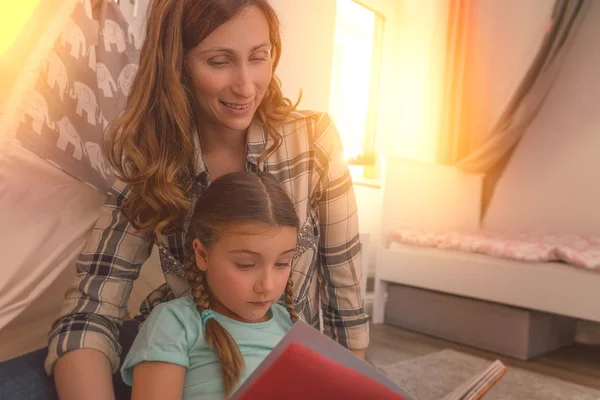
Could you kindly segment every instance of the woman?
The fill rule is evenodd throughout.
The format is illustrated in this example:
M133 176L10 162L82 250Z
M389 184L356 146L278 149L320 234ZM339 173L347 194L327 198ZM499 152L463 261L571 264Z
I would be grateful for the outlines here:
M131 89L126 108L118 120L113 122L107 136L106 153L119 178L86 247L79 258L77 279L67 293L61 318L54 324L50 335L46 371L54 374L60 399L112 398L111 372L119 370L119 355L125 352L117 339L132 285L154 244L158 247L166 283L149 295L140 309L143 320L154 306L189 293L184 271L178 267L183 260L183 242L195 202L213 179L233 171L268 171L279 181L293 201L300 223L297 252L293 260L294 304L299 315L310 324L317 325L319 305L323 309L325 333L362 357L368 344L368 324L360 288L360 249L354 193L337 131L325 113L295 111L293 103L282 96L280 83L274 75L281 53L281 44L277 17L267 0L154 0L150 7L146 38L140 53L139 69Z

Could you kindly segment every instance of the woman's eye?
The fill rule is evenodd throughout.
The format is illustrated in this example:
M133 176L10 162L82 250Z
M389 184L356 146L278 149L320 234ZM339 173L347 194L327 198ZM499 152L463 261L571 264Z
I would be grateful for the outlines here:
M208 62L210 66L218 67L225 66L228 62L229 61L223 60L209 60Z
M244 264L236 263L236 266L241 269L244 270L246 270L251 268L255 265L253 264Z
M268 61L268 60L270 56L269 52L260 52L262 53L258 53L252 56L250 60L254 62L261 62Z
M289 261L288 263L276 263L275 266L279 268L285 268L290 266L290 265Z

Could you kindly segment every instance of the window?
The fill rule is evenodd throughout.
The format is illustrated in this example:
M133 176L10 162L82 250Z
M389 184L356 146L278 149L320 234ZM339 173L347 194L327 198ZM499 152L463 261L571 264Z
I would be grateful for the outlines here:
M348 164L371 165L376 164L376 141L379 93L379 81L382 53L384 16L377 12L354 0L337 0L336 21L329 112L340 132Z

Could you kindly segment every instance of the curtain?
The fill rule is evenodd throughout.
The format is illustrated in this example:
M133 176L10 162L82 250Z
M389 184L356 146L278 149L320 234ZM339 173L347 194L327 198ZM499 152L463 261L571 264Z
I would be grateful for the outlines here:
M438 163L446 165L453 165L470 151L470 135L464 130L468 116L466 104L469 98L469 87L467 58L469 50L472 22L471 22L475 0L450 0L446 39L446 52L442 114L436 158Z
M442 164L453 165L466 172L485 173L502 160L517 143L539 110L555 79L569 50L572 38L576 33L590 0L556 0L549 27L546 32L536 56L498 120L489 132L473 132L468 129L469 112L473 113L477 112L477 105L469 105L469 71L468 58L474 0L452 0L448 23L446 69L443 113L437 152L437 161Z
M547 32L538 53L511 99L483 145L465 157L457 161L455 165L460 169L466 172L483 173L488 171L513 149L537 114L552 86L569 51L571 43L580 25L590 0L558 0L555 4L550 28Z
M467 60L473 1L463 0L453 0L449 23L447 67L444 103L437 155L437 161L442 164L455 166L464 172L485 174L482 198L482 217L485 212L497 181L509 160L513 150L537 114L561 69L563 62L568 55L573 40L592 0L557 0L554 5L550 23L535 57L504 110L489 132L476 132L468 129L468 121L480 106L471 104L469 110L469 82L468 78L469 66Z

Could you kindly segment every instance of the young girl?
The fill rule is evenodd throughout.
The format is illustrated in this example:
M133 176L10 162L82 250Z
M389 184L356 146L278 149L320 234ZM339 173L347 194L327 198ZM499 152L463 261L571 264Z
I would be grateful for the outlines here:
M192 294L157 306L142 327L122 367L122 375L125 382L133 386L132 399L221 399L228 396L246 379L283 337L297 319L293 303L293 288L290 265L296 250L296 241L299 221L293 204L276 179L269 173L234 172L224 175L213 182L198 200L193 214L186 241L187 260L186 269L192 288ZM285 307L276 303L285 292Z

